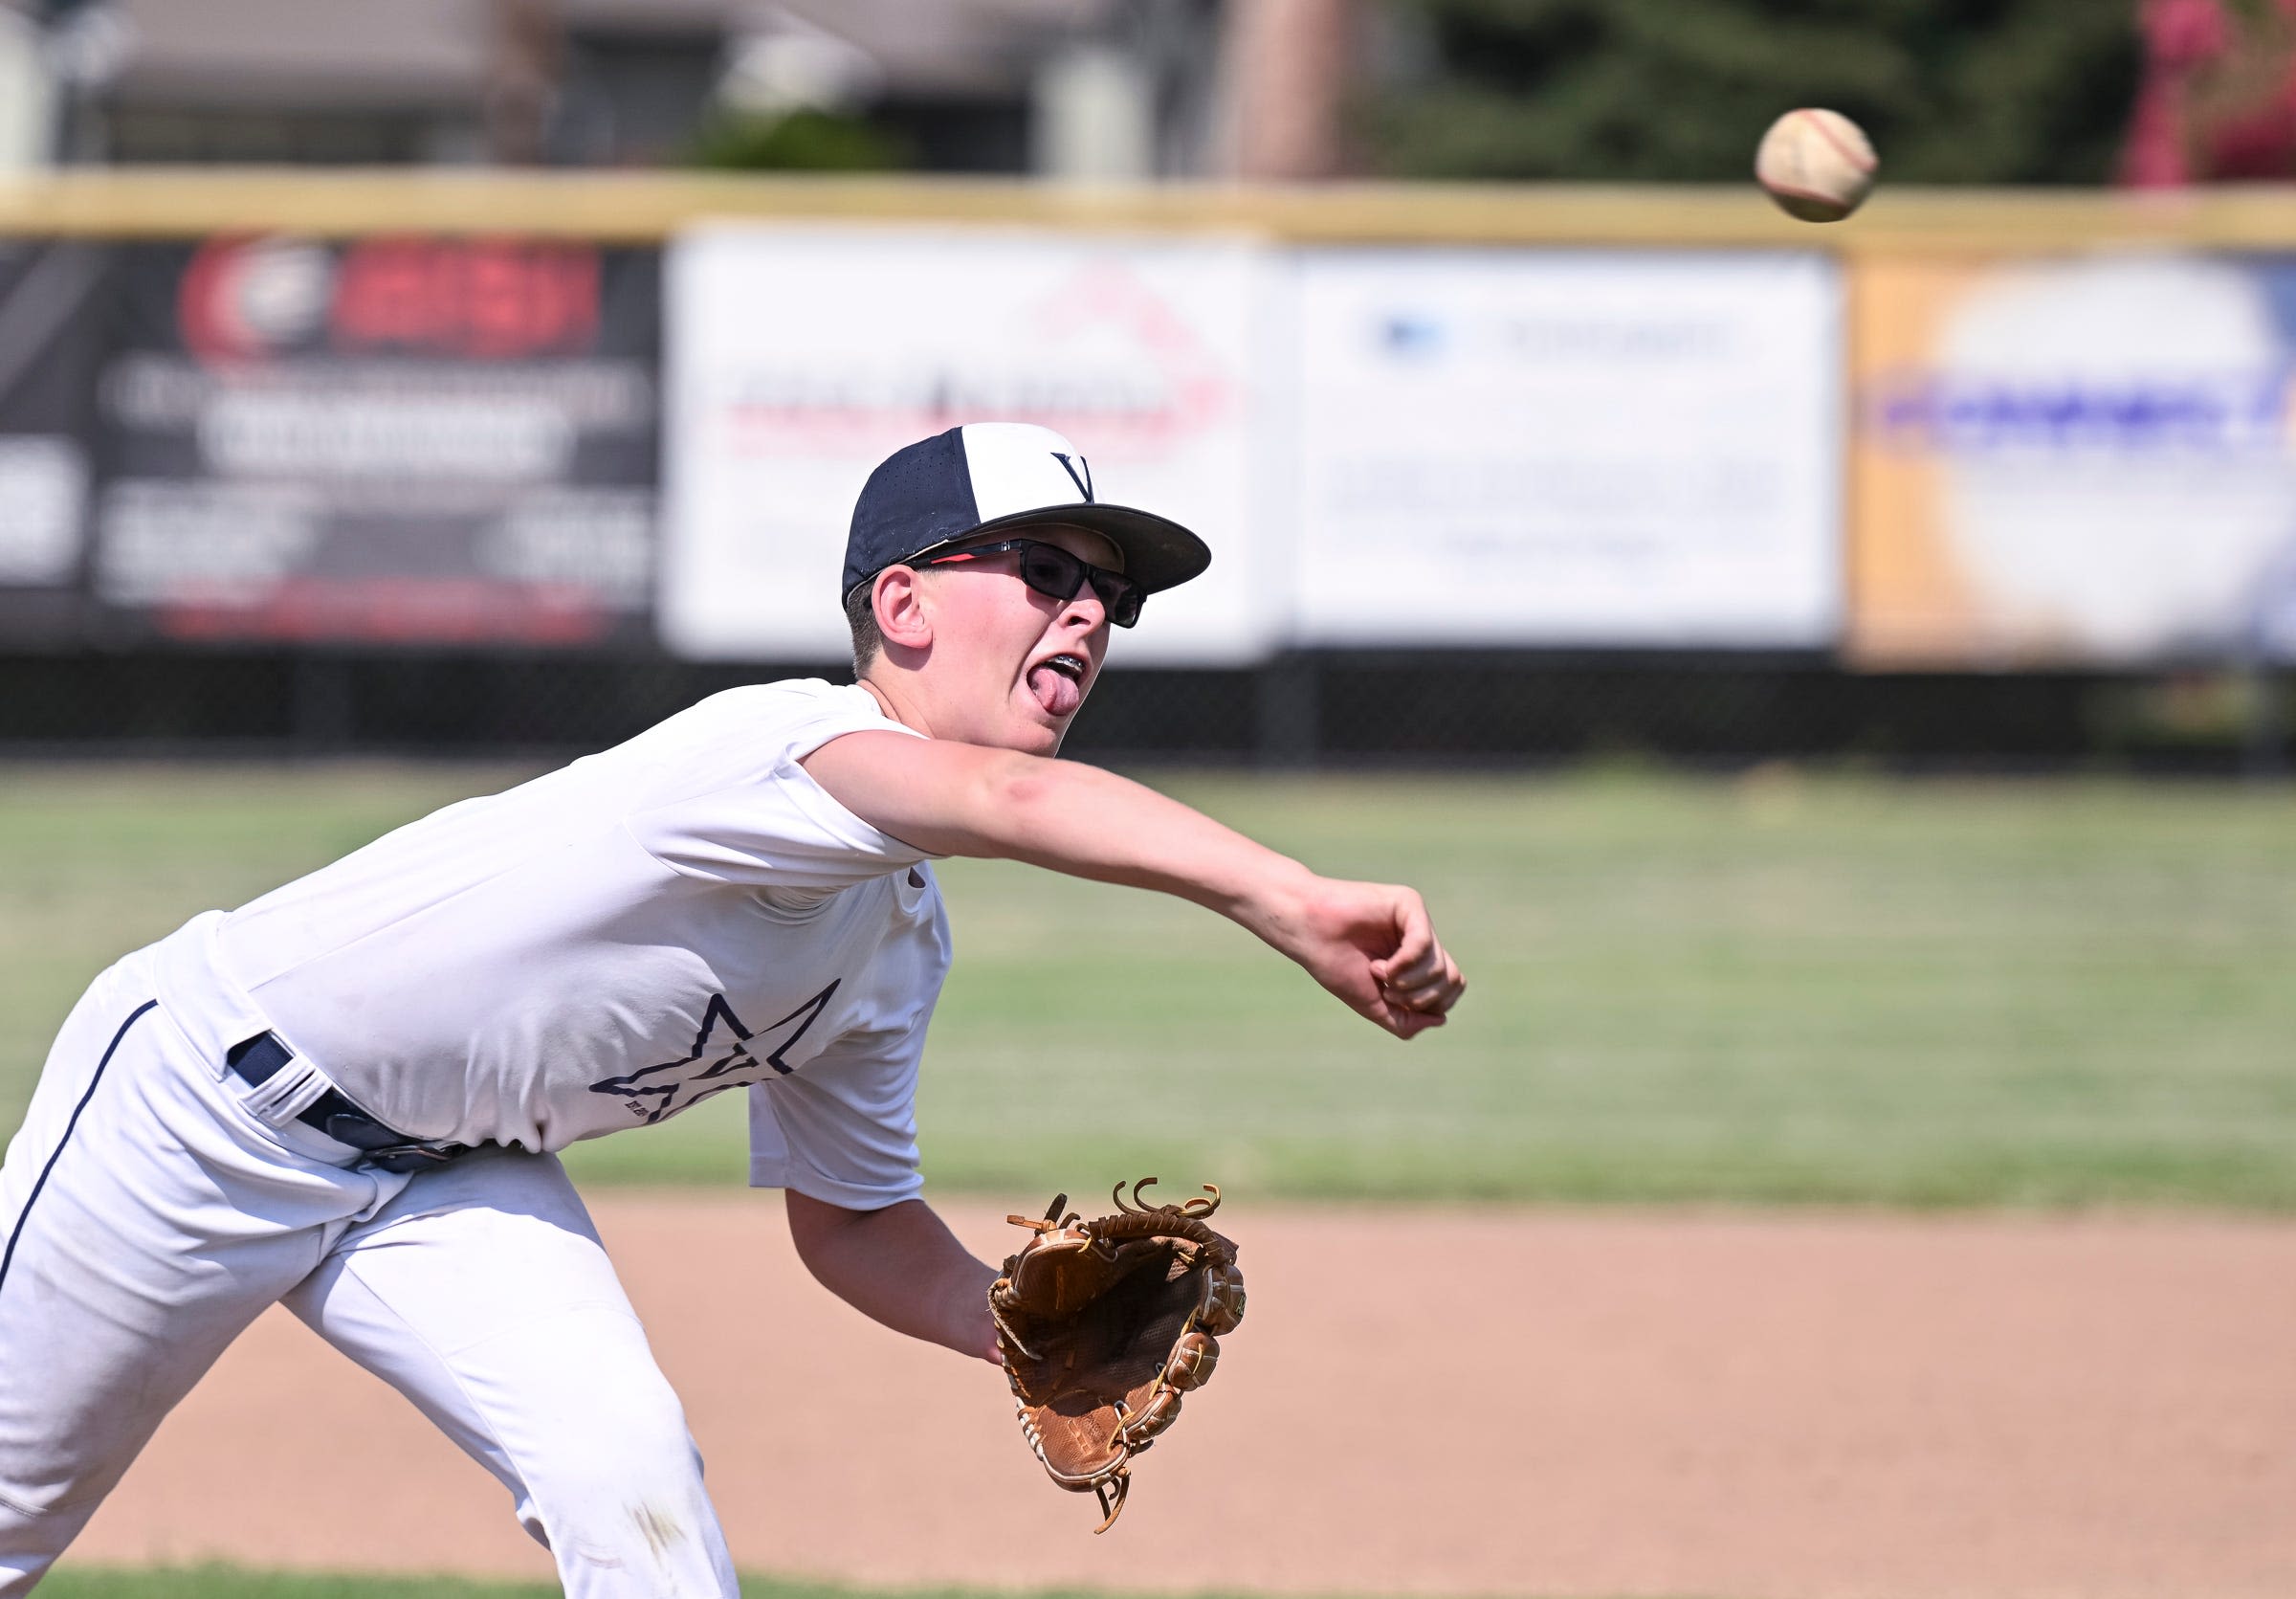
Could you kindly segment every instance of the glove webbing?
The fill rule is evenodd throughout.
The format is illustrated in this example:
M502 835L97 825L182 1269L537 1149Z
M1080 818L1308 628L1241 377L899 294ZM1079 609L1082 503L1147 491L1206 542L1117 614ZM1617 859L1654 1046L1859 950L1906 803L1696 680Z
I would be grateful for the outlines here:
M1149 1177L1133 1184L1128 1204L1124 1184L1117 1183L1111 1199L1118 1213L1087 1224L1087 1249L1114 1264L1119 1244L1146 1239L1177 1239L1193 1248L1213 1270L1225 1274L1234 1268L1234 1250L1203 1221L1217 1210L1221 1196L1217 1186L1205 1184L1205 1194L1174 1205L1147 1206L1140 1193L1157 1180ZM1114 1524L1127 1500L1130 1483L1129 1457L1149 1448L1164 1424L1165 1399L1177 1400L1180 1389L1167 1379L1160 1379L1141 1408L1133 1410L1120 1397L1114 1401L1118 1420L1104 1448L1120 1455L1101 1480L1063 1484L1093 1491L1105 1519L1093 1531L1101 1534ZM1006 1220L1043 1236L1082 1223L1081 1213L1067 1210L1068 1195L1057 1194L1042 1220L1012 1213ZM992 1293L990 1309L1001 1335L1030 1361L1044 1358L1027 1344L997 1305ZM1046 1453L1027 1400L1020 1407L1024 1429L1041 1459ZM1203 1305L1190 1308L1176 1337L1200 1330ZM1154 1421L1154 1428L1147 1437L1136 1437L1136 1430Z

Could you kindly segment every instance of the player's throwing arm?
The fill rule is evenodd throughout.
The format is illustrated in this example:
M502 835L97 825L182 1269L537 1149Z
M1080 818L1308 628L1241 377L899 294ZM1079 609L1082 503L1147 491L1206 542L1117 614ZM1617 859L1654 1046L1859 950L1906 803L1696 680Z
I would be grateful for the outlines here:
M840 802L881 830L934 854L1009 858L1089 878L1170 893L1220 911L1292 960L1358 1013L1403 1039L1442 1024L1466 988L1466 980L1438 939L1422 897L1407 887L1328 878L1137 783L1088 766L901 735L860 732L828 744L806 760L807 770Z

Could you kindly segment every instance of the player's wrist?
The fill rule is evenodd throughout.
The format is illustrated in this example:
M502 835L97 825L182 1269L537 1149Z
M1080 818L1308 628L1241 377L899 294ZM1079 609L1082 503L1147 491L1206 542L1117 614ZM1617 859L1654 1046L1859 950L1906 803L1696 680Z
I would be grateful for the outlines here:
M954 1296L945 1313L943 1344L959 1352L1001 1365L997 1329L987 1302L988 1287L994 1280L993 1271L976 1284L969 1281Z
M1312 909L1321 878L1298 862L1276 855L1245 883L1225 912L1233 920L1275 949L1296 960L1307 942L1313 921Z

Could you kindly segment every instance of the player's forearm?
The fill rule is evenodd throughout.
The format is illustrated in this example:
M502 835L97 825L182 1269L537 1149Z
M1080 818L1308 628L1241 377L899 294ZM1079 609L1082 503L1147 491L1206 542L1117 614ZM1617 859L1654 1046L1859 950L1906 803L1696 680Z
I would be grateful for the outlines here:
M898 1332L976 1357L994 1359L993 1324L986 1308L986 1293L996 1272L963 1249L938 1215L921 1201L909 1201L873 1211L853 1211L789 1191L785 1198L792 1239L804 1263L820 1283L863 1314Z
M1404 1038L1442 1024L1465 982L1438 941L1421 897L1403 886L1331 880L1148 788L1094 767L946 741L872 730L831 740L804 760L807 770L835 800L881 831L932 854L1011 858L1079 877L1171 893L1225 914L1296 963L1359 1014Z
M1304 865L1165 795L1107 771L1074 763L1016 758L1025 764L1006 778L980 810L980 826L989 853L1083 877L1172 894L1224 914L1278 947L1284 947L1295 904L1315 879Z
M982 750L961 783L950 787L932 845L938 853L1012 859L1087 878L1172 894L1221 912L1280 946L1288 904L1314 879L1304 866L1171 798L1091 765Z

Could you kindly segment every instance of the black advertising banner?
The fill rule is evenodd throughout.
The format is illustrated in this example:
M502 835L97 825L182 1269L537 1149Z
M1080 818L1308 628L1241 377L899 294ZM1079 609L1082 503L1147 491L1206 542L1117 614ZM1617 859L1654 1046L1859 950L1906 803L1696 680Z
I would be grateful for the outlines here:
M659 253L553 240L380 236L336 242L268 235L122 251L119 323L98 394L102 453L92 583L105 610L172 638L442 645L585 646L647 636L652 586L658 464Z
M81 621L90 463L86 444L99 342L103 335L110 252L81 243L0 241L0 651L56 646L77 640Z

